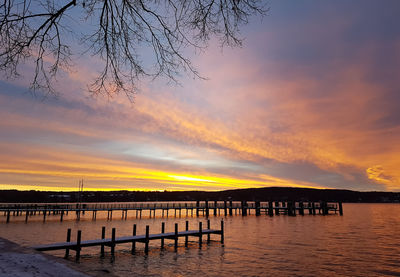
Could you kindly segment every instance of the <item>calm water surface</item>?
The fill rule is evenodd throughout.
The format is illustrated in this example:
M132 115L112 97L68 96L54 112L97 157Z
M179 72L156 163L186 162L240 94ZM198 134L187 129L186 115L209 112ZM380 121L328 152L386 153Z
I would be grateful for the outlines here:
M264 215L257 217L253 215L247 216L210 217L212 227L219 228L221 219L224 219L226 228L224 246L219 241L219 236L211 237L216 240L204 245L200 248L195 237L186 249L182 240L176 253L170 240L165 242L170 245L160 251L159 242L150 242L150 252L148 256L144 255L142 244L137 244L137 255L130 255L129 245L117 245L115 260L107 253L104 259L100 257L98 248L83 248L80 265L94 274L99 271L107 270L118 276L256 276L400 276L400 204L344 204L344 215L314 216L309 215L292 217L282 216L269 217ZM114 221L100 219L92 221L90 213L80 222L73 221L73 216L63 222L58 222L59 216L49 217L50 221L43 223L40 217L31 217L29 223L25 224L21 216L18 222L13 217L11 223L5 224L5 217L1 215L0 236L26 246L64 241L67 228L72 228L74 237L77 229L82 229L83 240L99 238L101 233L101 226L106 226L108 238L114 226L117 230L117 236L131 235L133 223L138 225L138 234L144 234L145 226L150 224L150 233L159 232L162 221L166 222L166 231L173 231L175 223L179 223L179 229L184 230L185 220L189 220L191 229L197 228L199 220L205 222L205 217L184 216L176 218L170 213L169 218L148 218L136 219L132 211L127 220L120 220L121 214L117 212L113 215ZM62 257L62 252L49 252Z

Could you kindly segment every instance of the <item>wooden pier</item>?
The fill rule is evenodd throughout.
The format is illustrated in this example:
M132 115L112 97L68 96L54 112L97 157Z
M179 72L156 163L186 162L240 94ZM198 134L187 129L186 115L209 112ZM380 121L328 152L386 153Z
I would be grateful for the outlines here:
M184 211L186 215L197 216L229 216L240 214L244 216L253 213L258 216L263 213L270 216L279 215L288 215L290 216L303 215L307 212L311 215L327 215L331 212L338 213L343 216L342 202L320 202L270 201L266 202L256 201L193 201L191 202L177 203L173 202L133 203L128 203L124 204L118 203L69 203L59 204L55 203L51 204L0 204L0 212L5 218L6 223L9 223L11 216L16 217L24 217L26 223L30 216L41 215L44 223L49 215L54 215L59 216L59 220L63 221L65 215L72 213L76 215L76 220L80 221L81 215L88 213L92 213L92 219L96 221L98 212L107 212L107 220L112 220L116 212L121 213L121 218L126 220L128 216L128 212L133 212L136 218L141 218L144 213L144 216L155 217L158 210L162 217L167 216L173 211L175 217Z
M145 247L144 250L145 254L148 254L149 248L149 242L152 240L161 240L161 248L164 248L164 240L168 239L170 240L174 240L175 251L178 246L178 240L181 236L185 238L185 246L188 246L188 237L197 237L199 245L202 246L203 236L206 235L208 243L210 240L210 235L214 234L220 236L220 240L223 245L224 241L224 223L221 219L221 224L220 229L210 229L210 220L207 220L207 226L204 230L203 227L202 222L199 222L199 226L198 230L189 230L189 222L186 220L186 227L184 231L178 231L178 224L175 222L175 231L171 232L165 233L165 223L163 222L161 226L161 233L150 234L149 226L147 224L145 234L141 235L136 235L136 224L133 225L133 229L132 236L116 237L116 229L112 227L112 234L111 238L105 238L105 227L102 227L101 238L99 239L81 241L82 234L81 230L77 230L77 238L75 242L71 242L71 229L67 229L67 237L66 242L35 246L33 248L39 251L65 250L65 259L69 256L70 249L76 252L76 260L78 261L80 258L81 249L85 247L91 247L100 246L100 252L103 257L105 252L104 250L105 246L110 247L111 255L114 255L116 244L131 243L131 253L134 254L136 250L136 243L144 243Z

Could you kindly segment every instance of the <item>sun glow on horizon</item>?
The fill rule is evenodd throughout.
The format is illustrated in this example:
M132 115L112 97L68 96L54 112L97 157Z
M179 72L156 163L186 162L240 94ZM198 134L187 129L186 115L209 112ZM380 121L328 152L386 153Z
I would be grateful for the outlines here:
M95 76L101 62L95 58L77 59L76 72L65 71L57 81L57 89L61 94L56 98L37 99L25 93L29 87L28 78L0 79L0 189L76 190L77 180L84 179L89 190L202 190L209 191L273 186L347 189L363 191L400 191L400 119L398 105L400 101L400 82L396 74L400 67L400 28L392 28L399 16L386 10L396 10L398 4L388 3L383 10L380 1L373 1L366 5L343 1L320 5L305 1L293 10L293 5L282 1L274 1L274 15L256 26L250 21L246 46L240 49L224 49L223 56L213 40L203 54L186 57L210 79L206 81L180 76L181 86L169 86L161 79L140 83L140 90L133 103L123 95L114 95L111 100L104 97L89 97L84 88L88 76ZM21 73L32 73L30 67L21 66ZM337 19L337 10L344 11L342 20ZM112 82L109 89L114 90Z
M315 184L295 181L266 175L256 175L252 178L233 178L229 176L176 174L176 172L168 172L152 170L140 168L135 169L131 168L120 168L119 172L110 172L101 174L95 173L85 172L85 174L80 173L43 171L27 170L0 170L3 173L9 173L20 174L24 176L38 176L36 183L31 185L21 184L1 184L1 189L39 190L58 191L73 191L77 190L75 185L69 185L79 178L85 180L85 190L102 191L122 190L137 191L161 191L174 189L182 191L195 189L198 190L211 191L232 189L256 188L273 186L288 187L297 187L324 188ZM40 185L40 179L46 180L50 178L57 178L58 185ZM117 184L122 180L124 184ZM130 186L125 184L130 182ZM103 181L108 179L108 182Z

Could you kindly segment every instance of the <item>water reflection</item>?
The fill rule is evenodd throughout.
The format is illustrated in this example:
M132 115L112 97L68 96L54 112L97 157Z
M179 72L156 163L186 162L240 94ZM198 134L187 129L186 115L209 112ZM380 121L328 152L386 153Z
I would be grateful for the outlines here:
M84 267L95 275L99 272L110 272L117 276L137 275L150 276L186 276L190 275L223 276L267 276L277 274L281 276L363 276L392 275L399 276L398 257L400 257L400 205L392 204L345 204L345 216L312 216L308 215L292 217L284 216L246 216L210 217L212 227L219 227L220 218L224 218L226 227L225 244L221 245L218 241L206 242L200 247L196 238L190 238L188 247L184 247L184 239L180 239L180 245L175 252L172 240L166 240L165 249L160 250L160 242L151 241L149 254L145 256L143 244L138 244L135 256L130 254L130 244L117 245L114 260L107 249L104 259L99 256L100 248L83 248L80 266ZM166 231L173 231L175 222L179 224L179 231L184 229L186 220L190 220L190 229L197 229L199 220L205 222L205 218L187 217L180 217L138 219L130 217L126 220L117 219L112 221L86 219L79 222L71 220L43 223L39 221L26 224L22 222L15 222L0 225L0 236L17 242L24 245L30 245L64 241L67 228L72 228L75 235L78 229L82 230L84 239L100 238L102 226L106 226L106 237L110 237L112 228L117 228L117 236L131 235L133 224L137 224L137 234L144 234L146 225L150 225L150 233L160 232L162 220L166 222ZM63 257L63 251L53 253ZM211 237L219 241L219 236Z

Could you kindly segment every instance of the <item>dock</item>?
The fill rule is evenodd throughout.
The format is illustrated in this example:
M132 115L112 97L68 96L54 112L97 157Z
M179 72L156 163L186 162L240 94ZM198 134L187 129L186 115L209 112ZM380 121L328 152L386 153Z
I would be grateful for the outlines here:
M269 201L265 202L257 201L204 201L172 202L155 202L149 203L145 202L127 203L71 203L25 204L0 204L0 212L5 218L5 222L9 223L12 217L24 217L26 223L30 217L40 215L43 217L43 223L49 215L55 215L59 216L59 220L63 221L65 215L72 213L76 216L77 222L86 213L91 213L93 220L97 220L97 212L107 212L107 220L112 220L116 213L120 213L122 219L127 219L129 213L133 213L136 218L141 218L142 216L155 217L157 212L163 217L168 217L171 212L175 216L181 216L182 210L186 215L197 216L230 216L239 214L245 216L252 213L258 216L263 213L270 216L279 215L288 215L290 216L303 215L307 212L311 215L327 215L333 212L343 215L343 208L341 202L328 202L324 201L316 202L292 201Z
M146 230L145 234L139 235L136 234L137 227L135 223L133 226L132 236L116 237L116 229L112 227L112 234L111 238L105 238L105 228L103 225L100 239L87 240L83 241L81 240L82 234L81 230L77 230L77 238L75 242L71 242L71 229L67 229L67 237L66 242L62 242L44 245L33 246L34 249L40 251L44 251L65 250L65 258L68 258L70 250L76 251L76 261L80 259L81 248L100 246L100 252L103 257L105 252L104 250L105 246L110 247L111 251L111 255L114 255L116 244L130 243L132 244L131 253L135 255L136 247L136 243L144 243L145 247L144 250L145 254L148 254L149 248L149 242L153 240L160 240L162 250L164 247L164 240L168 239L170 240L174 240L175 251L178 246L178 238L185 237L185 246L188 247L188 237L197 237L200 247L203 241L203 236L207 235L207 242L210 242L210 234L219 235L221 243L224 244L224 222L222 219L220 229L210 229L210 220L207 220L207 225L205 229L203 229L203 223L199 221L199 226L198 230L189 230L189 222L186 220L186 229L183 231L178 231L178 224L175 222L175 231L166 233L165 230L165 223L163 222L161 226L161 233L150 234L149 225L146 225Z

